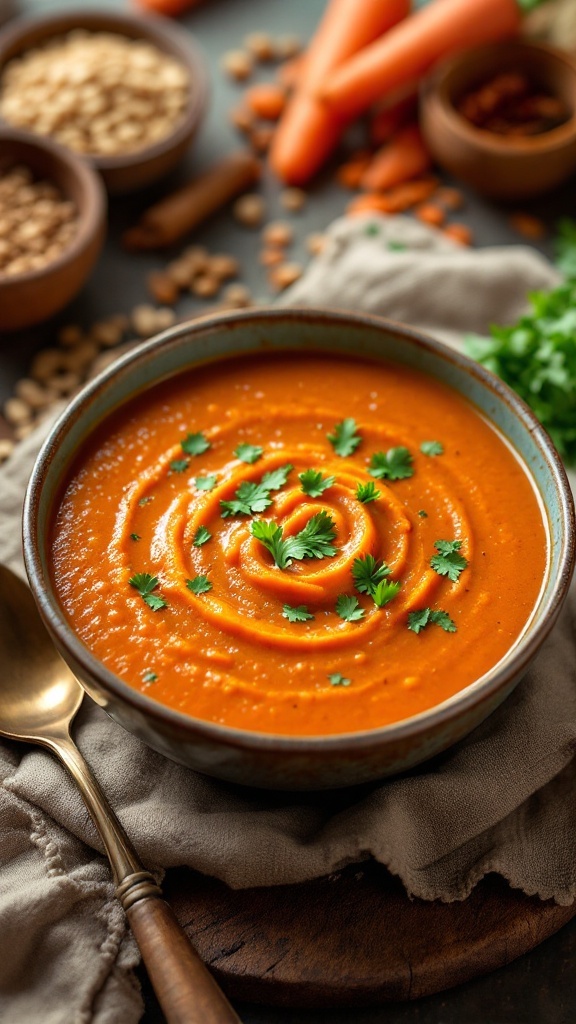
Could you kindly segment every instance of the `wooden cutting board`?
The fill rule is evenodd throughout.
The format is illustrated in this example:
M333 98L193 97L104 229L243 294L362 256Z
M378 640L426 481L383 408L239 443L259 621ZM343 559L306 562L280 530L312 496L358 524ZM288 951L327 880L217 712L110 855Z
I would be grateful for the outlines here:
M500 967L541 943L576 915L576 903L566 908L513 891L499 876L488 876L464 902L446 904L408 899L401 884L382 867L372 862L350 867L334 875L304 884L233 891L221 882L184 869L168 873L165 883L167 896L189 936L225 991L235 1000L304 1008L358 1006L428 996Z

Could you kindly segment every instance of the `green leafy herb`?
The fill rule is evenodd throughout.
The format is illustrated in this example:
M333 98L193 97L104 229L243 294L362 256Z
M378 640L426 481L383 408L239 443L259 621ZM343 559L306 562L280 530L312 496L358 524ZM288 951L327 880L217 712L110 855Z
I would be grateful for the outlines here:
M188 469L189 465L189 460L185 459L177 459L171 461L169 465L170 471L177 473L183 473Z
M153 611L157 611L168 606L164 598L153 593L159 582L158 578L147 573L137 573L129 579L129 584L136 589L145 602Z
M266 487L273 491L281 489L286 484L288 476L293 468L292 464L286 464L264 474L262 478L262 484Z
M418 516L422 518L426 518L428 517L428 513L424 510L419 510L418 512Z
M136 533L131 533L130 535L130 539L134 541L139 541L141 538L141 536Z
M197 547L201 546L211 539L212 535L208 529L205 526L201 525L196 532L193 542L193 546Z
M334 523L330 515L323 510L310 519L305 526L298 534L284 538L282 526L263 520L257 520L252 523L252 535L262 543L271 553L278 568L284 569L291 565L293 560L301 560L305 558L316 558L331 557L337 553L332 543L335 537Z
M356 597L343 594L338 597L336 604L336 612L343 620L351 622L358 621L364 617L365 613L364 609L360 606Z
M396 241L391 240L387 244L388 249L391 251L407 251L407 246L403 243Z
M569 218L563 218L558 225L558 235L555 242L556 256L556 264L558 268L565 277L569 279L576 279L576 222Z
M339 673L333 673L328 675L328 678L332 686L340 686L347 687L351 685L351 680L345 677Z
M328 434L327 437L333 447L336 454L342 457L347 457L352 455L361 442L362 438L357 432L357 426L354 418L347 418L336 424L333 434Z
M457 540L451 541L440 540L435 542L435 547L438 553L431 558L430 563L435 572L442 576L446 576L453 582L457 582L462 571L467 567L468 563L467 559L463 556L459 554L462 542Z
M352 567L352 574L356 589L361 593L365 593L373 596L378 584L390 574L390 570L386 563L377 560L370 554L354 559Z
M185 453L192 456L197 456L207 451L211 446L210 442L201 431L196 433L190 433L182 440L181 445L182 448Z
M295 607L285 604L282 613L283 617L292 623L309 621L314 619L314 615L310 613L305 605L302 605Z
M431 457L437 456L443 454L444 450L443 445L437 441L424 441L420 446L420 451L425 455Z
M369 222L365 227L365 234L368 236L377 236L380 232L380 228L378 224L374 222Z
M263 454L263 448L246 443L242 443L237 446L234 453L238 459L248 464L253 464L261 458Z
M360 483L357 488L356 493L356 498L362 503L368 503L376 500L381 494L374 483L371 481L367 483Z
M186 579L186 587L197 596L212 590L212 584L206 575L198 575L193 579Z
M414 473L412 456L407 448L400 446L389 449L387 452L377 452L371 458L368 471L372 476L378 479L388 479L392 481L404 479L412 477Z
M152 671L146 671L143 676L143 681L148 683L152 683L157 681L158 677L156 673Z
M234 515L250 515L265 511L272 503L271 492L280 489L286 482L289 473L293 468L291 464L287 464L264 474L260 482L252 482L246 481L242 482L235 493L235 498L231 500L220 500L222 518Z
M210 475L196 477L194 482L197 489L204 491L211 491L216 486L217 480L217 474L208 474Z
M457 627L447 612L440 610L433 610L428 607L421 610L409 613L408 618L408 629L418 634L430 623L439 625L444 631L453 633L457 631Z
M140 498L138 502L138 505L142 507L148 504L153 500L153 496L145 496L141 498Z
M401 589L401 583L387 580L382 580L375 588L372 594L374 602L379 608L383 608L395 598Z
M303 492L311 497L316 498L321 496L325 490L333 486L335 480L335 476L323 477L321 472L313 469L309 469L299 474L299 479L301 483Z

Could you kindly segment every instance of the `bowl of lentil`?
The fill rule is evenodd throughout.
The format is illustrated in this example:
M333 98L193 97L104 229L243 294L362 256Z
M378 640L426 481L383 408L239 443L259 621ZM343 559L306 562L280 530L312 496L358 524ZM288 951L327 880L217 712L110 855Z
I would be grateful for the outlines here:
M88 159L101 174L110 193L126 193L144 187L164 176L183 158L191 143L207 107L208 83L203 59L189 34L177 31L163 18L78 9L16 20L0 33L0 121L52 139Z
M43 321L64 307L83 286L101 252L106 230L106 197L101 181L86 162L55 142L0 126L0 331L23 328Z

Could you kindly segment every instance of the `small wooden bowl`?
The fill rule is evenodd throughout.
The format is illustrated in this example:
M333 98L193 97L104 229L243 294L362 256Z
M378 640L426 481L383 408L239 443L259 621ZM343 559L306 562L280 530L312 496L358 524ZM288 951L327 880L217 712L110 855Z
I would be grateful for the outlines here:
M545 45L521 41L511 41L481 47L463 52L440 66L424 84L421 96L421 125L426 141L435 160L456 177L469 184L482 194L502 200L520 200L541 194L564 182L576 169L576 63L568 54ZM570 119L558 127L534 136L514 137L500 135L474 126L457 111L456 106L463 95L490 80L494 75L504 71L520 71L552 95L562 99L571 113Z
M133 39L142 39L149 42L178 61L188 72L190 83L189 101L185 111L172 132L151 145L124 155L103 156L87 154L85 158L100 172L109 193L125 194L142 188L161 178L181 160L187 151L200 124L208 104L208 80L202 56L188 33L179 32L166 19L151 16L143 18L104 10L86 10L79 8L17 20L0 33L0 77L3 68L11 59L57 36L62 36L75 29L111 32Z
M80 290L90 273L102 248L106 231L106 196L100 179L86 162L63 147L49 140L0 126L0 167L22 164L28 166L39 179L47 179L57 185L65 197L74 201L78 215L77 232L70 244L59 257L42 268L14 276L0 275L0 331L23 328L43 321L64 307Z

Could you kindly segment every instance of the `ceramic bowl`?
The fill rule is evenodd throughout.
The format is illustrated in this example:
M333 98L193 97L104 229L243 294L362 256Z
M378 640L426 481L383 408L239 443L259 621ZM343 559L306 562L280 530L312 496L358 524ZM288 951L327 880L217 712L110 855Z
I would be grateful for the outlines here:
M55 425L35 464L27 494L24 515L24 546L27 571L40 612L59 650L94 700L125 728L168 757L207 774L240 783L279 789L317 789L353 785L404 770L457 742L488 716L514 688L552 627L567 593L574 562L574 508L566 475L552 443L529 409L504 383L473 361L406 327L373 316L323 311L266 309L210 316L173 329L135 350L83 389ZM168 708L130 687L102 665L75 635L60 607L51 578L50 524L52 512L77 450L112 411L158 382L211 358L263 349L296 348L369 355L414 366L449 385L479 408L509 440L535 483L547 515L550 535L547 578L534 615L522 638L494 669L441 705L398 723L367 731L323 737L290 737L244 731L201 721Z
M441 64L424 84L421 95L421 124L424 136L435 160L457 178L471 185L479 192L487 196L508 201L518 201L549 191L568 178L576 169L576 62L569 54L545 45L522 41L509 41L468 50ZM565 123L549 131L529 137L503 136L474 126L459 113L455 106L463 95L488 81L496 74L505 71L521 71L551 94L563 100L571 115Z
M50 140L0 126L0 169L18 164L28 165L39 179L46 179L55 183L65 197L73 201L77 209L78 219L77 234L60 256L42 268L13 276L0 274L0 331L17 329L33 325L46 319L64 307L81 289L97 260L104 241L106 230L106 196L99 177L82 159Z
M13 58L32 48L78 28L93 31L113 32L134 39L145 39L175 59L187 69L191 84L189 103L181 119L170 134L151 145L126 155L101 156L91 155L86 157L101 174L108 191L115 194L131 192L146 186L164 176L184 157L199 127L208 103L208 81L204 61L190 34L176 28L166 19L152 16L139 17L107 10L86 9L80 7L18 20L9 24L0 34L0 77L4 66Z

